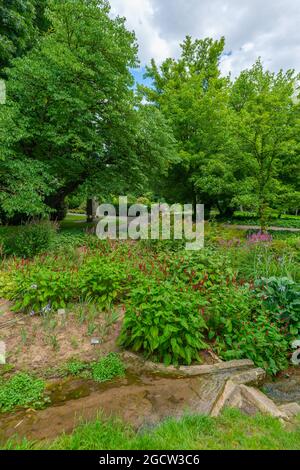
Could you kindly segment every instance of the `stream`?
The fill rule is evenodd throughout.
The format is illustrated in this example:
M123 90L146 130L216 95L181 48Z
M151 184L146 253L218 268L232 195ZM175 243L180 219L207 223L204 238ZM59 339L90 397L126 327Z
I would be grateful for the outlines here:
M281 373L279 377L273 380L270 379L266 381L262 389L265 394L270 398L278 405L282 405L291 402L297 402L300 406L300 367L296 368L292 368L285 372Z
M50 402L47 408L40 410L21 410L0 415L0 444L12 438L21 439L25 437L29 440L41 441L55 438L63 433L71 433L78 424L93 420L100 416L107 417L113 416L118 417L130 424L136 429L152 426L169 417L179 418L187 413L209 414L215 401L221 392L228 377L227 373L210 376L182 378L163 377L157 374L140 376L128 374L124 378L101 384L85 379L70 378L61 380L52 380L47 387L47 393ZM300 405L300 368L290 370L274 380L268 378L261 389L279 405L297 401Z
M101 414L105 417L115 416L120 418L137 429L147 426L152 426L169 417L179 418L188 412L203 414L209 414L216 399L222 390L228 376L227 374L220 374L213 377L174 378L151 375L136 376L127 374L125 378L99 384L92 381L72 378L52 381L47 387L47 394L50 400L49 406L41 410L21 410L0 415L0 444L11 438L21 439L25 437L29 440L38 440L53 439L63 433L71 433L79 423L94 420Z

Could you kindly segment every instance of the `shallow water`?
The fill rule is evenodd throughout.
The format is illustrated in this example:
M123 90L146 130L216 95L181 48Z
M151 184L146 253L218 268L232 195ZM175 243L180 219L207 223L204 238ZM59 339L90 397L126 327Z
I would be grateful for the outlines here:
M291 402L297 402L300 406L300 367L288 370L286 373L283 373L277 378L273 380L269 380L264 384L263 389L264 393L272 399L276 404L280 405L285 404Z
M31 440L39 440L52 439L63 433L70 433L80 422L94 420L101 414L106 417L116 416L138 429L146 425L154 425L169 417L179 418L189 411L201 414L209 414L216 399L223 388L226 379L226 375L219 374L214 377L168 378L155 375L140 376L128 375L124 378L101 384L89 380L71 379L52 381L47 388L47 394L50 400L50 405L44 410L21 410L11 413L0 415L0 442L4 442L13 437L24 438Z

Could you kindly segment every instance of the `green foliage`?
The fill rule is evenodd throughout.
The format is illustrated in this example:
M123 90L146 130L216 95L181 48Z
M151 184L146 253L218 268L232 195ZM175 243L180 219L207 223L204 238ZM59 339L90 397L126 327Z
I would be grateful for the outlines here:
M270 206L280 205L280 197L293 192L295 196L297 182L290 179L290 166L299 167L299 155L296 151L298 145L296 137L297 122L299 118L298 107L295 103L294 96L299 77L291 70L275 74L264 70L262 64L259 59L250 70L243 71L232 86L231 99L231 105L234 111L233 126L232 131L238 145L238 152L243 156L248 165L248 171L245 175L241 192L236 198L236 203L251 207L258 210L261 226L265 227L268 221L268 211Z
M48 250L51 246L56 234L57 226L53 223L45 221L41 222L34 222L17 228L4 239L4 251L6 254L24 258L32 258L37 255Z
M61 219L65 210L65 198L79 189L84 194L103 193L107 195L143 186L149 183L158 171L165 171L173 150L173 140L166 122L157 109L148 105L143 106L135 96L133 88L134 81L130 71L137 63L137 47L134 34L126 29L124 19L111 17L109 3L105 0L66 0L62 2L49 0L48 17L51 27L34 48L24 57L15 60L8 72L6 105L0 105L0 205L5 215L10 217L17 213L34 214L49 212L49 207L53 209L52 216Z
M279 278L273 277L268 279L259 279L255 284L257 294L262 300L271 315L272 319L286 329L287 335L291 340L298 337L300 333L300 285L287 278Z
M90 375L89 373L90 365L79 360L70 360L66 365L64 369L64 371L67 375L71 375L77 377L85 377Z
M292 238L290 242L286 237L281 241L274 241L270 244L245 244L239 244L239 246L233 244L229 246L225 244L224 247L228 260L236 271L239 279L243 280L248 279L248 280L257 279L264 277L268 278L273 276L278 277L288 277L296 281L300 279L299 260L299 249L297 249L297 239L295 244Z
M103 308L108 307L114 302L121 299L124 292L124 288L126 284L127 277L123 266L116 264L102 258L100 259L96 256L85 263L79 271L78 276L78 286L81 298L97 302L97 304Z
M118 354L114 353L110 353L92 366L92 378L97 382L105 382L117 377L123 377L125 374L125 369L123 364Z
M202 316L202 309L205 304L204 300L187 291L184 285L175 287L171 282L156 283L150 280L131 292L131 300L126 312L122 330L119 340L120 344L137 352L141 351L148 357L163 362L167 365L190 364L194 361L200 361L199 354L200 350L205 349L204 334L207 327Z
M45 8L45 0L2 0L0 7L0 76L5 76L3 68L8 66L13 58L21 56L34 46L39 35L43 31L48 27L48 23L45 18L44 12Z
M65 308L69 302L73 299L76 291L76 277L75 273L60 271L55 271L48 267L29 265L17 271L14 276L15 288L10 298L15 301L14 310L35 313L47 314L52 310L56 310L60 308Z
M29 407L37 409L45 406L46 401L44 394L45 384L43 380L35 378L25 373L19 373L12 376L9 380L0 382L0 412L8 412L17 407Z
M226 360L249 358L259 367L266 369L270 374L274 374L286 368L288 364L287 358L289 347L290 346L286 336L281 330L279 325L273 322L272 316L265 310L261 301L257 299L249 288L249 286L241 287L237 285L233 285L225 287L216 287L210 291L209 295L210 299L210 303L206 313L208 317L207 322L209 330L209 338L214 341L213 347L218 354Z
M82 424L75 429L72 434L60 436L54 442L31 442L25 439L22 442L11 440L2 447L6 450L92 450L96 451L103 450L151 450L155 449L163 451L170 450L178 451L178 449L187 450L293 450L299 450L300 426L298 418L291 428L286 426L276 418L259 414L252 416L248 416L237 410L226 410L218 419L207 416L187 415L180 419L168 419L158 426L136 431L126 424L115 419L106 420L101 416L93 422L86 424ZM197 456L194 464L198 464Z
M263 312L258 314L256 318L245 320L236 324L236 329L229 333L225 333L223 339L219 338L218 347L221 357L227 360L247 358L252 360L258 367L262 367L269 373L275 375L280 371L288 368L288 353L290 345L285 336L281 331L279 326L272 322L270 316Z

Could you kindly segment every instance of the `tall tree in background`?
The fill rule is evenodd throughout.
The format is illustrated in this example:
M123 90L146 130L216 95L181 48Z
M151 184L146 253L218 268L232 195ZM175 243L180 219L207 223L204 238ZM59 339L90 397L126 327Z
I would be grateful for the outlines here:
M1 0L0 5L0 76L7 78L3 68L10 66L11 60L24 54L34 46L39 35L48 29L49 23L45 16L46 0Z
M2 209L8 213L32 211L32 207L26 210L26 201L21 199L9 176L15 173L17 167L25 163L27 169L37 181L37 201L42 201L41 191L46 196L44 204L54 210L53 217L63 218L64 214L64 199L84 183L97 192L113 190L118 182L118 191L144 179L148 168L150 173L155 166L168 159L168 153L172 148L172 139L164 133L167 127L158 111L150 107L143 108L135 97L130 69L137 65L137 48L134 34L126 30L123 18L111 19L109 15L110 8L106 1L90 0L65 0L61 1L49 1L49 19L52 25L51 31L40 40L38 45L24 57L15 60L8 74L7 89L8 103L0 108L2 122L0 160L3 169L2 174L6 173L1 182L1 167L0 174ZM51 185L52 193L38 184L38 171L45 175L44 182ZM39 203L36 208L37 213L41 209Z
M153 60L147 71L147 76L153 80L153 88L140 87L149 102L153 102L164 114L171 126L178 144L178 157L169 174L168 181L164 183L164 193L167 199L179 202L204 202L208 214L212 206L217 204L222 214L234 210L231 203L238 186L230 151L232 143L230 137L229 126L230 114L228 105L229 99L229 79L220 77L219 64L224 48L224 38L217 42L210 39L192 41L188 36L181 47L181 57L177 60L167 59L159 69Z
M238 144L237 150L239 155L243 155L248 167L248 173L242 188L243 193L236 198L242 204L246 204L258 210L262 225L265 228L269 206L276 207L280 201L285 199L295 188L291 176L292 167L299 172L299 146L297 129L299 128L299 105L295 103L295 92L297 95L297 82L299 78L293 71L273 73L264 70L260 60L249 70L243 71L232 86L231 105L234 111L234 115L232 131Z

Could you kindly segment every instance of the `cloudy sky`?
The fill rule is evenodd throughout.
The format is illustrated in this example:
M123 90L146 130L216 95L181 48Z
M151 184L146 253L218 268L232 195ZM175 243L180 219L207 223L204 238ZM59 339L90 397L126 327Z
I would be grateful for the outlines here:
M226 41L226 54L222 60L222 70L225 74L231 71L234 77L242 70L252 65L258 56L262 58L265 66L272 70L294 68L300 71L300 0L110 0L112 8L112 14L118 14L127 18L127 27L136 32L140 48L140 57L142 70L152 57L160 62L167 57L178 55L179 45L187 34L199 38L209 37L218 38L225 35Z

